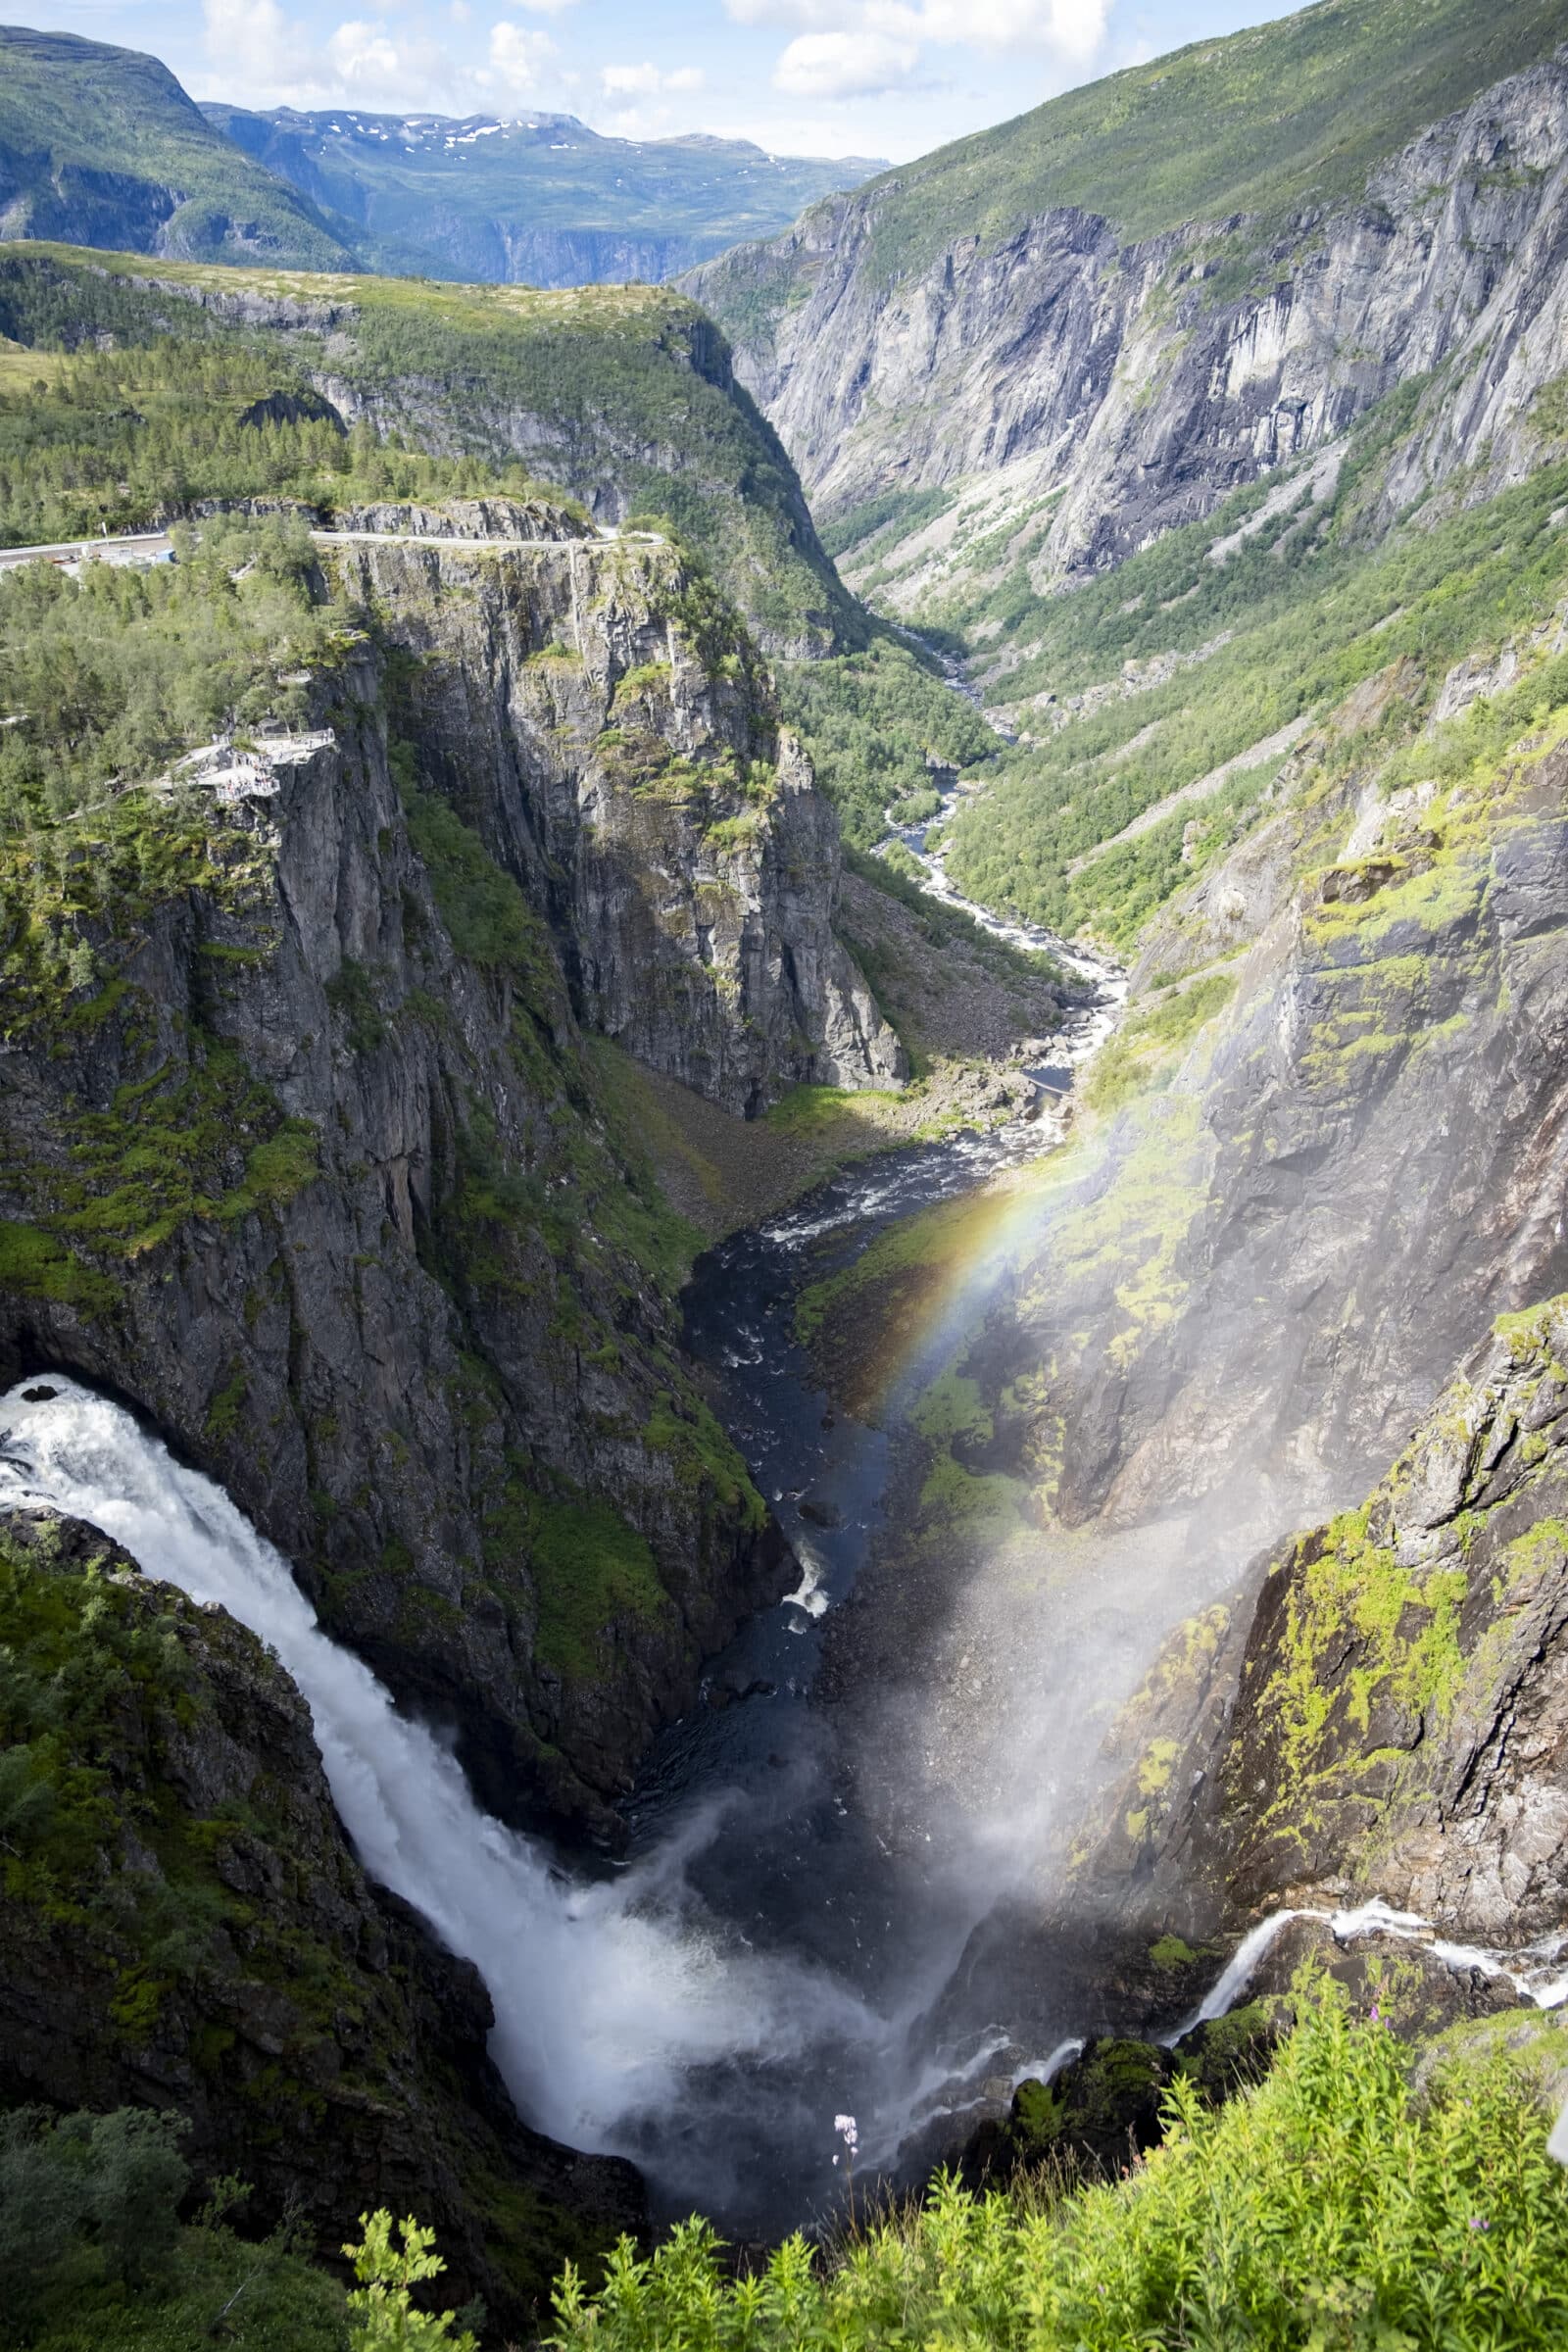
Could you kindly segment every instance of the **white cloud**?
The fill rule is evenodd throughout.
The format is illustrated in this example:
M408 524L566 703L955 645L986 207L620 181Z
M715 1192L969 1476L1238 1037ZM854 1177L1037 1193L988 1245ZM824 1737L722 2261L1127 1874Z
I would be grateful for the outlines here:
M920 62L917 42L894 39L881 32L865 30L801 34L786 46L775 66L772 82L781 92L798 97L835 99L875 94L906 81Z
M230 75L233 88L245 93L269 92L282 84L309 77L311 41L304 27L286 18L277 0L204 0L205 49L218 72Z
M865 17L870 24L892 32L939 44L966 44L993 51L1042 47L1078 61L1092 54L1103 37L1109 0L921 0L917 7L903 0L866 0Z
M509 4L533 13L551 15L558 14L568 8L577 4L577 0L509 0Z
M389 37L383 25L362 21L347 21L339 24L325 44L325 53L334 76L345 90L356 95L382 94L397 86L402 62L397 44Z
M491 29L488 52L490 67L511 94L524 97L537 89L555 55L555 43L546 32L528 30L512 24L496 23Z
M782 52L774 75L775 86L800 95L837 96L865 94L906 80L919 60L908 55L932 47L967 47L993 55L1041 50L1079 65L1093 56L1103 40L1110 0L724 0L727 13L738 23L794 28L795 36Z
M203 0L207 68L202 92L256 105L284 102L307 108L357 104L372 110L464 113L514 97L532 100L543 82L558 81L555 42L546 30L497 21L489 30L487 64L470 63L455 51L454 36L434 37L416 12L407 20L349 18L320 32L285 13L283 0ZM463 26L471 15L469 0L449 0L448 21Z
M726 12L734 21L749 24L776 24L810 28L845 29L854 27L865 15L863 0L724 0Z
M606 95L620 98L651 98L662 93L695 91L703 86L705 77L701 68L680 68L665 72L647 62L637 65L612 65L602 69L601 81Z

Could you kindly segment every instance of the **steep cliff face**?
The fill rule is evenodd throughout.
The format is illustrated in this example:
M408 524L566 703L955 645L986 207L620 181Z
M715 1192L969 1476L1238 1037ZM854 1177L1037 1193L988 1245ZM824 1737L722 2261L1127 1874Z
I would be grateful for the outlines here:
M962 221L939 250L900 268L889 264L919 191L893 178L812 210L785 239L724 257L685 281L734 334L738 368L782 435L821 514L844 514L885 501L891 540L910 540L907 574L890 594L906 609L966 573L991 571L1024 537L1036 586L1104 568L1279 463L1325 446L1396 385L1429 378L1408 461L1389 489L1401 507L1485 452L1475 488L1514 479L1532 458L1532 406L1561 368L1568 236L1568 66L1561 52L1499 83L1370 170L1352 202L1294 202L1286 215L1199 216L1151 237L1128 236L1106 214L1066 202L988 235ZM1266 177L1267 134L1258 130L1259 168Z
M1376 1896L1455 1936L1517 1952L1562 1932L1568 1908L1563 1873L1564 1633L1568 1622L1568 1527L1563 1518L1564 1310L1562 1299L1502 1319L1444 1393L1368 1501L1262 1555L1233 1599L1177 1637L1121 1719L1116 1748L1133 1766L1107 1809L1094 1864L1103 1884L1121 1880L1136 1916L1178 1922L1195 1935L1224 1934L1282 1902L1341 1909ZM1156 1789L1138 1792L1152 1753L1174 1762Z
M461 2295L483 2291L501 2319L527 2322L559 2263L639 2226L642 2199L630 2167L563 2150L519 2124L484 2048L491 2004L474 1971L440 1948L421 1920L365 1879L332 1806L305 1702L265 1645L226 1616L149 1581L95 1530L40 1512L9 1512L0 1528L0 1626L6 1645L5 1902L0 1903L0 2098L61 2107L170 2106L189 2120L186 2151L201 2177L237 2174L252 2184L249 2221L267 2227L296 2206L324 2255L335 2258L364 2209L416 2210L437 2225Z
M1108 1720L1145 1671L1158 1627L1182 1622L1170 1720L1159 1692L1110 1770L1131 1769L1120 1811L1125 1851L1108 1876L1138 1876L1138 1852L1199 1771L1240 1623L1227 1609L1247 1561L1281 1529L1356 1504L1491 1320L1561 1288L1568 1127L1563 683L1556 621L1512 650L1520 683L1488 738L1485 703L1421 730L1392 759L1373 721L1401 732L1399 664L1298 747L1266 822L1173 906L1149 943L1122 1032L1091 1073L1068 1148L961 1211L942 1211L862 1259L814 1309L817 1346L855 1396L877 1392L924 1324L923 1392L905 1401L898 1495L877 1571L904 1605L880 1671L908 1681L878 1718L862 1766L868 1795L899 1828L916 1806L955 1803L1004 1835L1006 1861L1066 1850L1080 1806L1107 1767L1090 1727ZM1450 709L1494 662L1426 683L1428 704Z
M14 856L8 883L13 1015L7 1040L4 1364L71 1367L137 1401L291 1556L331 1627L373 1660L401 1694L453 1715L485 1800L512 1817L545 1809L596 1819L657 1723L689 1702L699 1660L779 1586L783 1549L760 1501L681 1366L672 1298L687 1248L620 1116L616 1052L580 1029L563 955L586 1015L621 1013L633 1040L736 1102L816 1063L861 995L832 996L832 830L801 771L741 772L772 739L743 639L710 678L700 671L682 567L662 549L454 551L440 543L341 555L380 599L385 634L371 642L345 627L339 668L317 681L323 740L275 756L272 794L219 802L208 787L155 788L109 801ZM658 647L669 674L634 682L640 766L617 778L602 723L628 661ZM399 629L441 659L412 662ZM886 1039L869 1008L855 1036Z
M832 927L839 878L838 827L796 742L780 731L749 638L672 552L648 544L584 544L527 557L382 543L345 547L339 560L357 597L386 612L391 639L419 662L407 687L406 716L426 766L555 928L581 1017L646 1061L737 1112L754 1112L791 1082L878 1085L903 1075L903 1054Z

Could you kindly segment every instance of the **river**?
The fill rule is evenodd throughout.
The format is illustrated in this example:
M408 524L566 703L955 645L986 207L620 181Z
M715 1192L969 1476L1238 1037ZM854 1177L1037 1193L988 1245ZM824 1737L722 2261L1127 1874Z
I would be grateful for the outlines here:
M794 1545L802 1573L789 1599L757 1617L708 1674L702 1703L659 1740L627 1803L628 1851L596 1876L483 1815L447 1747L401 1713L370 1670L322 1634L288 1566L211 1482L181 1465L126 1412L63 1377L33 1378L0 1404L0 1499L46 1499L115 1535L149 1571L232 1613L271 1643L309 1700L337 1807L368 1870L416 1905L484 1975L496 2005L495 2056L527 2118L565 2141L630 2155L644 2166L662 2217L702 2207L732 2236L764 2237L828 2214L844 2190L835 2116L858 2117L862 2170L896 2177L940 2138L940 2115L1054 2062L1052 2050L1015 2046L1002 2022L930 2022L974 1922L973 1894L939 1838L927 1859L891 1849L854 1801L854 1709L819 1688L825 1630L853 1591L882 1525L896 1414L870 1428L834 1409L793 1331L799 1287L849 1262L891 1224L982 1185L1043 1149L1041 1128L1021 1122L898 1152L841 1174L770 1225L736 1235L699 1260L686 1298L688 1345L712 1377L719 1412ZM1057 1090L1114 1019L1118 975L1074 956L1097 999L1068 1018L1045 1077ZM906 839L949 903L956 898L921 828ZM1060 945L971 907L976 919L1028 947Z

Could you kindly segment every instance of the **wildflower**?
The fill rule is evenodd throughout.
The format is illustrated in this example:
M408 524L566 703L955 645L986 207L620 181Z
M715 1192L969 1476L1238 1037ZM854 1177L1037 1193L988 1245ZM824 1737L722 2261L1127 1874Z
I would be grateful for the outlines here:
M1471 2216L1468 2226L1472 2231L1487 2231L1490 2228L1490 2223L1483 2218Z
M858 2140L857 2120L851 2115L839 2114L834 2118L834 2131L844 2139L847 2151L852 2159L858 2150Z

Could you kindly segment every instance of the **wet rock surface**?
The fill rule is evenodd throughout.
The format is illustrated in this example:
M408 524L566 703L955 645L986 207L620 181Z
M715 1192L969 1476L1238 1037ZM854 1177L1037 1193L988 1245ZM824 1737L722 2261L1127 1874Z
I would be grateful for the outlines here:
M334 2260L365 2209L416 2210L437 2227L458 2298L484 2293L499 2324L528 2325L558 2264L642 2226L642 2189L630 2166L563 2149L520 2124L485 2048L492 2004L474 1969L446 1952L416 1914L367 1880L335 1814L304 1700L267 1647L220 1609L200 1607L149 1578L95 1529L41 1511L9 1511L0 1522L7 1649L20 1673L44 1672L48 1629L81 1628L63 1666L74 1695L55 1758L55 1817L34 1816L10 1844L11 1884L0 1911L0 2096L63 2108L174 2108L190 2122L185 2150L201 2179L236 2173L253 2185L245 2223L263 2230L297 2208L323 2257ZM74 1842L62 1816L86 1802L82 1836Z
M390 547L359 576L392 608L391 634L427 657L417 692L389 681L399 643L353 650L317 710L331 740L279 771L276 794L215 811L204 882L100 924L93 943L104 981L82 1019L29 1018L6 1043L6 1218L24 1235L67 1211L112 1233L94 1261L80 1243L33 1242L54 1272L8 1286L0 1312L0 1363L8 1377L58 1364L135 1401L289 1555L327 1622L408 1698L452 1723L486 1803L510 1819L567 1819L613 1831L608 1803L654 1730L695 1695L699 1663L792 1574L782 1544L682 1364L671 1298L673 1236L615 1093L614 1065L586 1045L579 1016L616 1020L649 1055L666 1053L733 1107L801 1074L889 1075L897 1048L832 931L837 833L801 761L773 740L756 668L708 672L678 626L683 575L664 551L501 551L444 576L447 552ZM627 662L660 655L637 718L654 771L693 754L773 753L771 799L753 807L738 769L667 806L591 758ZM586 609L582 638L526 664L569 620L573 597ZM607 1557L620 1564L579 1603L580 1579Z

